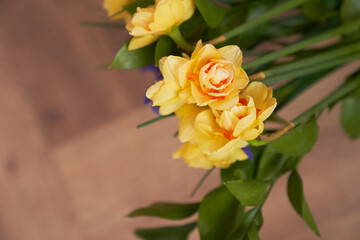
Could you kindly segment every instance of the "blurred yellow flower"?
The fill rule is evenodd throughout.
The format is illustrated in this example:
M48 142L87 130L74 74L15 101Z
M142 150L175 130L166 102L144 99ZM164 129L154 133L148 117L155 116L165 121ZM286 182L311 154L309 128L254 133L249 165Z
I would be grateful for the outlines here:
M186 143L181 147L173 154L173 158L177 159L182 157L186 163L191 167L196 168L211 169L212 167L227 168L233 163L238 160L244 160L248 158L245 152L239 147L234 147L231 149L221 150L221 149L217 152L211 154L207 154L202 151L199 147L190 143Z
M131 40L128 47L130 51L132 50L143 47L150 44L158 39L162 35L169 34L173 26L179 26L183 22L189 19L193 14L195 10L195 6L193 0L156 0L155 5L144 8L137 8L137 12L133 16L131 20L126 27L129 31L132 36L135 36Z
M199 107L193 104L187 104L178 109L175 113L180 118L179 125L179 140L185 144L172 156L175 158L183 158L191 167L210 168L213 166L222 168L226 168L231 164L238 160L244 160L248 158L242 149L248 145L247 141L253 140L263 132L264 128L264 122L270 115L276 107L276 99L272 97L272 89L266 87L262 82L251 82L248 86L239 96L238 101L235 105L225 110L218 110L207 107Z
M108 17L111 17L111 19L119 19L124 18L127 23L131 18L131 14L124 10L123 12L123 7L132 2L137 1L135 0L104 0L103 3L103 7L107 12Z
M272 95L272 89L265 86L267 85L260 82L251 82L243 93L240 94L239 103L227 110L222 111L212 110L217 123L221 128L224 136L229 139L236 138L241 138L242 140L249 141L254 139L262 133L264 129L264 122L271 114L274 110L277 104L276 99Z
M190 59L186 58L173 56L165 57L159 63L164 79L150 87L147 92L147 97L153 100L155 106L160 106L160 114L170 114L185 103L190 104L195 104L199 106L207 106L219 110L225 110L237 104L239 100L239 92L247 86L249 80L247 75L241 67L242 61L242 52L238 46L232 45L217 49L212 45L208 44L203 46L200 40ZM163 101L155 101L160 98ZM169 108L170 104L173 107Z
M229 139L224 135L220 126L218 125L212 112L209 108L204 108L186 104L175 112L180 119L179 124L179 137L180 141L185 143L182 147L173 154L173 158L181 158L192 167L203 168L209 169L214 166L222 168L226 168L231 164L238 160L243 160L247 159L247 155L241 149L249 144L247 142L239 138L233 139Z

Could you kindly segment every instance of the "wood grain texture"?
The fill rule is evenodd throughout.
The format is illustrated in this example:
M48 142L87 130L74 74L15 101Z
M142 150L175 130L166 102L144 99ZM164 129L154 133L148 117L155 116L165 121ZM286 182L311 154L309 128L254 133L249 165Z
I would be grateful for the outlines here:
M82 239L80 229L73 211L72 203L67 189L63 183L63 177L59 175L58 169L49 158L44 140L40 132L40 128L32 110L22 95L23 93L12 83L7 83L1 80L0 95L0 107L1 111L0 126L0 184L1 188L0 197L0 239L13 240L27 239L29 240L52 239L56 240L67 239L75 240ZM7 77L2 74L1 77Z
M171 160L171 154L180 144L172 136L178 127L175 119L168 119L139 130L135 129L136 124L154 117L150 109L142 104L144 91L153 80L152 73L137 71L92 71L90 67L109 62L127 36L120 31L80 27L79 21L103 19L104 15L100 8L100 1L77 0L73 1L40 0L36 1L18 0L1 0L0 6L0 240L11 240L95 240L136 239L132 232L135 227L167 225L172 222L148 218L130 219L123 217L134 208L148 205L155 201L187 202L200 200L205 193L219 184L219 175L214 172L193 199L189 198L189 193L205 171L188 168L181 160ZM308 201L325 240L357 239L360 234L360 193L357 187L360 177L358 173L360 153L359 141L350 142L339 127L337 107L329 114L326 110L320 119L320 132L319 141L310 154L306 156L300 168ZM264 209L265 224L261 233L263 240L305 240L317 239L292 209L286 198L286 176L275 187ZM282 110L282 116L289 120L319 100L327 93L340 84L346 73L360 67L358 62L340 70ZM189 239L198 239L195 231Z

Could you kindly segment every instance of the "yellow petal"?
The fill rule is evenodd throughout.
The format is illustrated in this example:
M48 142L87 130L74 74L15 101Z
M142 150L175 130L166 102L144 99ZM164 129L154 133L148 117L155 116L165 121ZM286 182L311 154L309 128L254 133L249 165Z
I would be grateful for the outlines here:
M161 67L161 71L164 77L164 81L167 82L173 82L177 84L179 83L178 76L179 75L178 72L180 67L188 61L187 59L181 57L173 56L169 56L162 62Z
M265 109L265 110L262 111L258 118L262 121L265 121L272 113L276 107L277 105L276 99L274 98L273 98L268 101L267 102L268 107L267 105Z
M154 15L154 22L149 26L153 29L157 31L170 31L172 27L173 26L178 24L183 21L182 20L183 17L185 13L185 10L183 4L178 0L159 0L161 1L157 1L155 10Z
M198 106L204 106L208 105L212 102L216 101L215 99L211 99L209 96L202 94L200 87L195 84L196 83L191 82L191 88L192 94L194 98L197 103Z
M254 108L248 108L249 112L250 111L247 116L244 117L239 120L234 130L233 135L237 137L238 136L242 135L245 130L249 129L253 125L256 120L256 109Z
M262 105L267 98L268 96L268 89L266 85L260 82L256 82L254 81L249 84L245 91L245 93L253 98L256 108L261 108Z
M206 64L207 60L214 59L220 59L221 57L221 56L218 51L213 45L207 44L205 46L200 49L196 56L194 56L196 60L196 65L194 71L195 73L199 73L202 67Z
M223 99L218 99L215 101L210 102L209 105L213 108L219 110L224 110L228 109L237 104L239 100L238 91L234 91L231 95L227 96Z
M160 115L168 115L173 113L182 106L184 105L184 103L181 99L177 97L172 100L171 103L164 105L160 106L159 111Z
M189 143L188 143L186 144L185 144L181 147L173 154L173 158L177 159L179 158L183 158L184 160L190 167L197 168L211 169L213 166L210 162L205 154L196 146Z
M179 90L180 90L178 85L175 83L164 83L159 89L157 93L152 97L153 103L154 105L158 106L166 104L166 102L176 97L178 97Z
M242 68L238 68L237 70L236 68L236 74L233 81L235 88L240 90L245 88L248 84L249 83L249 79L246 73Z
M182 88L184 88L190 85L190 80L188 78L193 69L194 64L194 60L189 60L183 64L179 69L179 83Z
M197 116L195 121L195 125L196 125L198 129L209 132L221 132L221 130L214 118L214 116L211 110L207 110L200 112Z
M180 91L179 96L182 100L188 104L195 104L196 102L191 92L191 87L188 87Z
M155 83L147 89L146 93L146 97L150 99L153 99L154 96L164 84L164 81L159 81Z
M157 40L160 36L161 35L145 35L147 36L137 37L133 37L130 41L128 48L128 50L133 50L144 47L145 46L149 45Z
M103 3L103 7L107 12L108 17L109 17L113 16L111 19L118 19L126 17L130 14L129 13L125 11L120 13L119 12L124 8L122 7L130 3L132 1L126 0L104 0ZM117 14L114 17L113 15Z
M245 131L241 137L243 140L248 141L254 140L257 137L262 133L264 129L264 125L262 121L259 121L256 127L254 128L249 129Z
M223 111L220 117L221 125L226 131L231 132L233 131L236 125L239 120L239 118L229 111Z
M203 110L202 108L195 106L197 105L192 105L186 104L177 110L175 113L180 119L179 124L179 140L182 142L190 141L194 134L196 129L194 125L196 116Z
M184 7L184 11L185 13L182 19L182 21L185 21L191 18L194 13L195 9L195 5L193 0L182 0L182 3Z
M193 51L191 55L191 59L194 59L202 48L203 47L202 40L199 40L196 45L195 50Z
M221 48L218 50L220 54L222 59L227 60L233 63L235 70L240 69L241 67L243 56L241 51L239 47L235 45L230 45Z

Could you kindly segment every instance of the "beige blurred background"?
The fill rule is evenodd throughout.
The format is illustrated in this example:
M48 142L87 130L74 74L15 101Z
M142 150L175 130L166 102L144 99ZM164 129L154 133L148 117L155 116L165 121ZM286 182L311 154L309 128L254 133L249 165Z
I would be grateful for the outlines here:
M0 240L136 240L132 232L135 227L159 226L173 224L168 221L149 218L128 219L124 217L130 210L158 201L190 202L200 200L205 193L219 184L218 172L213 173L194 198L189 198L189 193L205 171L188 168L181 160L172 160L171 153L180 145L172 136L177 129L176 119L169 119L139 130L135 128L136 124L155 117L149 108L143 105L143 93L153 80L153 75L149 72L123 70L93 71L93 67L110 62L117 50L128 37L124 31L82 27L79 21L101 21L105 17L100 0L35 0L0 0ZM319 139L311 154L307 155L300 168L308 201L324 239L329 240L357 239L360 235L360 195L359 188L360 174L360 141L350 142L340 128L337 107L331 112L324 112L320 120L321 129ZM265 224L261 232L262 240L305 240L317 239L292 209L286 197L286 176L278 182L264 208ZM289 120L310 106L341 83L347 72L360 66L358 62L345 67L326 79L282 111L282 116ZM190 238L198 239L195 231Z

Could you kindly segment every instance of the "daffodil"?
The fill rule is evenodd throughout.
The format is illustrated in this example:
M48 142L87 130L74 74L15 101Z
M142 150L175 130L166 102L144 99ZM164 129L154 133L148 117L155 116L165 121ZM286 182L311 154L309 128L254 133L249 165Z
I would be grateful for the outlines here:
M150 44L158 39L162 35L170 34L171 30L174 26L179 26L183 22L189 19L193 14L195 10L195 6L193 0L156 0L155 5L150 6L145 8L138 7L136 12L133 16L131 20L126 27L131 35L133 36L128 46L129 50L132 50L143 47Z
M174 158L182 158L191 166L196 167L209 168L209 166L214 166L224 168L238 160L246 160L247 156L242 149L248 145L248 141L255 139L264 131L264 122L270 115L276 107L276 100L272 95L272 89L267 87L262 82L251 82L246 89L239 94L238 102L234 105L225 110L219 110L208 107L200 107L193 104L186 104L180 108L175 112L179 119L179 140L185 144L174 154Z
M169 114L175 111L184 104L195 104L202 107L209 106L217 110L225 110L237 104L239 100L239 92L246 87L249 81L247 74L241 67L242 61L242 53L239 47L234 45L228 46L218 49L217 50L213 45L207 44L203 46L200 40L190 58L171 56L162 58L159 64L164 80L158 82L149 88L147 92L147 97L153 100L155 105L160 107L160 114ZM162 101L155 101L160 98Z

